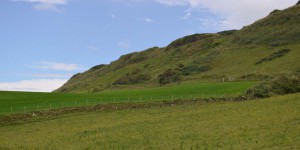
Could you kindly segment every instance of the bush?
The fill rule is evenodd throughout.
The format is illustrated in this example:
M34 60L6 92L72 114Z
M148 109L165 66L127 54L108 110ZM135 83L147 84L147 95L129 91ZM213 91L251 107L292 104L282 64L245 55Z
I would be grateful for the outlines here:
M270 90L270 86L269 88L268 84L264 83L261 83L257 85L252 88L251 88L246 91L247 95L251 95L253 97L261 98L270 97L271 95Z
M113 84L114 85L121 85L136 84L141 83L147 81L151 78L149 75L141 73L142 72L138 69L134 70L133 72L129 73L128 73L124 76L116 80Z
M262 82L252 88L249 89L245 92L249 95L253 95L252 96L261 98L273 96L271 95L282 95L287 94L296 93L300 92L300 80L299 75L281 75L271 80Z
M298 76L292 75L294 76L280 76L278 77L274 80L273 81L271 85L272 91L277 94L284 95L282 94L287 94L300 92L300 78Z
M121 66L125 64L133 64L142 62L148 59L147 55L143 52L133 52L135 53L125 54L127 55L122 55L119 60L121 60L121 64L122 62Z
M176 40L172 42L172 43L167 46L167 49L174 48L178 48L184 45L186 45L190 43L196 42L196 41L205 39L209 38L213 36L212 34L193 34L195 35L190 35Z
M101 65L97 65L91 68L90 70L97 70L102 68L106 65L102 64Z
M205 72L210 70L210 67L208 66L199 66L191 65L193 66L188 66L181 69L182 74L185 75L189 75L195 73Z
M221 35L227 36L235 34L238 30L228 30L219 32L217 33Z
M104 90L105 89L97 87L95 88L94 88L90 91L93 93L95 93L100 92Z
M158 76L158 81L160 85L166 84L174 82L179 82L181 80L180 75L178 72L171 69L169 69L167 70L163 73L159 75Z
M139 63L144 61L148 59L148 57L144 56L136 55L138 56L132 57L129 61L129 63L134 64L135 63Z
M81 74L82 73L78 73L74 75L70 78L71 79L69 80L74 79L80 76Z
M282 50L277 50L279 51L275 52L268 57L262 59L256 62L255 65L257 65L267 61L271 61L275 59L276 58L281 57L288 53L290 50L291 49L280 49Z
M273 10L270 14L271 15L272 14L274 14L281 11L277 9Z

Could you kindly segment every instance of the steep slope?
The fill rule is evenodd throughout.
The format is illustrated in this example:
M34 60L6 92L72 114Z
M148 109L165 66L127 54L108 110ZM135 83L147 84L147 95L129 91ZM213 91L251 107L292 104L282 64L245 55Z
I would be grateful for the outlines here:
M106 89L121 88L133 88L151 86L158 86L166 84L182 82L203 81L217 81L256 80L273 76L279 73L293 73L300 72L300 5L296 5L285 10L275 10L268 16L238 31L237 30L225 31L214 34L197 34L184 37L173 42L167 46L162 48L154 47L146 50L125 55L107 65L98 65L83 73L74 75L69 81L54 92L99 92Z

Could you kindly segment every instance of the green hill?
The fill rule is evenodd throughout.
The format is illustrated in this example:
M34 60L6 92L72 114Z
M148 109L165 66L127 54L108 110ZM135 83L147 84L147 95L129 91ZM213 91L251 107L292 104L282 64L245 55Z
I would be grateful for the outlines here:
M272 77L280 73L300 73L300 5L296 5L284 10L275 10L266 17L250 25L238 30L225 31L213 34L195 34L181 38L162 48L156 47L150 48L146 50L121 56L119 59L107 65L98 65L83 73L76 74L64 85L54 92L99 92L103 90L109 89L153 87L169 84L175 84L184 82L205 81L214 81L218 82L223 81L258 80Z

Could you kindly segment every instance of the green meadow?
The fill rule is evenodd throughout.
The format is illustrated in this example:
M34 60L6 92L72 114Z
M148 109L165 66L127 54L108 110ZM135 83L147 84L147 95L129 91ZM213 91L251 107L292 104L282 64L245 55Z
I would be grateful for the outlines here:
M0 126L0 149L72 149L300 149L300 94L293 94L291 95L279 96L266 99L261 99L249 101L235 102L221 102L190 105L180 105L169 107L159 108L119 110L113 111L76 113L31 122L14 125L4 126Z
M300 55L300 2L295 5L283 10L274 10L268 16L238 30L223 31L213 34L196 34L177 39L165 47L155 47L142 51L124 55L109 64L95 66L85 72L76 74L60 88L51 93L29 92L16 92L0 91L0 150L19 149L23 150L48 149L54 150L77 149L134 149L162 149L219 150L261 149L272 150L300 149L300 95L299 91ZM252 87L247 97L239 97ZM258 97L272 97L255 99L251 96Z
M174 85L164 86L157 88L132 89L128 90L117 90L103 91L99 93L45 93L23 92L0 92L0 114L7 114L12 113L34 111L38 111L48 109L58 108L79 106L88 105L92 105L104 103L111 103L134 102L162 101L166 100L187 99L199 98L216 97L233 97L244 93L245 90L252 86L256 84L256 82L227 82L223 83L196 83L178 84Z

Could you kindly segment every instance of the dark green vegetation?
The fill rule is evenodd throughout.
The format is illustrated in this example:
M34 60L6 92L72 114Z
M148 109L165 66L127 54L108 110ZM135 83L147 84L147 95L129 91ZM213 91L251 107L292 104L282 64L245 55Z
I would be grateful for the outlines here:
M281 57L288 53L290 50L291 49L282 49L280 50L279 50L275 52L268 57L262 59L255 63L257 65L267 61L271 61L275 59L276 58Z
M150 79L150 76L146 74L140 73L142 72L138 69L134 70L133 72L129 73L128 73L124 76L123 76L115 81L113 84L116 85L123 85L134 84L141 83Z
M195 83L172 85L162 87L158 88L134 89L128 90L120 90L104 91L100 93L91 94L83 93L42 93L20 92L0 92L0 114L6 114L19 112L30 111L34 111L53 108L61 108L70 106L74 107L75 106L92 105L104 103L110 103L137 102L146 102L167 100L184 99L200 98L217 97L234 97L243 94L245 90L249 88L255 84L255 82L229 82L225 83Z
M235 30L225 31L214 34L196 34L181 38L162 48L156 47L151 48L144 51L132 53L122 56L117 60L107 65L98 65L83 73L78 74L74 76L63 86L55 92L67 92L88 93L99 92L109 89L114 89L146 87L157 87L172 83L196 82L201 81L210 82L252 80L262 80L272 78L280 73L285 73L294 74L300 71L300 5L296 5L284 10L275 10L268 16L254 23L239 30Z
M263 98L264 97L269 97L275 95L282 95L287 94L296 93L300 92L300 75L281 75L271 80L264 81L247 90L247 94L252 96L255 97Z
M107 149L298 149L300 146L300 94L294 94L264 99L250 101L185 105L161 108L141 109L120 110L114 111L81 113L69 114L56 118L34 121L30 123L26 123L8 126L0 126L0 149Z

